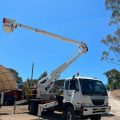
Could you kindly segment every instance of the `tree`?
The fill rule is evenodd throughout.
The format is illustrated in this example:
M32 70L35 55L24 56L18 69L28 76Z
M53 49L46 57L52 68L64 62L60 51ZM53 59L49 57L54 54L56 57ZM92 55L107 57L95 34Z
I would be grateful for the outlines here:
M20 77L18 72L15 70L11 68L8 68L11 72L17 81L17 83L21 83L22 82L22 78Z
M109 34L110 35L107 35L105 39L101 40L101 44L102 42L105 46L106 44L107 50L103 52L101 60L102 59L103 60L107 60L109 62L116 63L114 64L119 64L120 66L120 29L118 29L113 36Z
M33 97L33 89L36 89L37 85L37 80L35 79L32 80L28 78L27 79L24 83L23 90L23 94L24 98L28 98L26 99L31 98Z
M110 24L119 24L120 22L120 0L105 0L105 5L107 10L111 10L112 14L111 15Z
M117 29L112 36L111 34L107 35L105 39L101 40L101 44L102 42L105 46L106 44L107 50L103 51L103 52L101 60L105 60L112 63L120 65L120 26L119 28L120 24L120 0L105 0L105 3L106 9L111 11L112 12L110 20L109 25L116 25L117 27Z
M107 85L110 90L111 88L114 89L120 88L120 71L119 71L115 69L112 69L108 71L103 74L107 77L108 80L108 84Z
M32 80L28 78L27 79L24 83L23 92L23 96L26 98L32 98L33 96L33 94L34 90L32 89L36 89L37 85L37 82L41 79L47 76L47 72L46 71L42 73L38 78L39 79L32 79ZM44 83L46 80L43 82Z

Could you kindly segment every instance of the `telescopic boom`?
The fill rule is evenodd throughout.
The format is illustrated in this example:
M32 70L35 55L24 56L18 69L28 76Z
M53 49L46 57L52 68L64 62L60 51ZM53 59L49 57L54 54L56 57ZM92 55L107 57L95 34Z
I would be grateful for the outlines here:
M77 48L67 61L58 67L49 74L49 75L42 79L38 81L37 88L37 96L39 99L40 95L40 94L47 93L50 91L53 86L55 82L55 80L57 80L60 76L60 75L64 70L68 68L69 64L70 65L83 54L87 52L88 51L88 47L87 47L86 43L77 41L72 39L66 38L62 36L54 34L55 33L51 33L41 29L33 28L29 26L24 25L19 23L16 23L15 20L10 19L6 18L3 18L3 30L6 32L13 32L15 28L22 27L20 28L24 28L30 30L31 30L40 34L45 35L49 37L51 37L58 40L70 43L71 44L73 44L77 46ZM40 83L44 81L47 81L43 83Z

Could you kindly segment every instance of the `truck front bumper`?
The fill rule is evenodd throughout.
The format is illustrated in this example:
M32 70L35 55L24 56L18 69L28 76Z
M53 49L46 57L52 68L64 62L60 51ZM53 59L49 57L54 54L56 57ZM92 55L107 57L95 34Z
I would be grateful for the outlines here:
M83 111L82 109L83 115L87 115L100 114L105 114L110 112L111 106L107 106L103 107L83 107Z

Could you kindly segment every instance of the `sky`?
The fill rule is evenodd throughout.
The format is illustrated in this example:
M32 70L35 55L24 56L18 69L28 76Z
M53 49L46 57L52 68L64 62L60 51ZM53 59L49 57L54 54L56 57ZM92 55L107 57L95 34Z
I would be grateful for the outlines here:
M34 60L34 71L33 78L36 79L45 71L49 73L55 69L60 65L66 61L74 50L75 50L76 46L71 44L60 41L34 32L26 29L20 28L15 29L13 33L4 33L2 26L2 18L8 18L15 19L17 23L25 24L32 27L37 28L56 34L69 38L79 41L83 41L88 45L89 51L76 60L73 64L62 73L60 78L67 78L72 76L78 72L80 73L80 76L86 76L95 77L103 81L106 85L107 79L103 73L114 68L119 69L119 66L105 62L101 61L101 57L102 53L106 48L105 46L100 43L100 42L106 35L114 32L115 28L108 25L109 20L111 15L110 11L106 11L105 5L104 4L104 0L89 0L85 1L81 0L0 0L1 7L0 8L0 64L8 68L12 68L18 72L20 77L22 77L23 81L31 77L32 64Z

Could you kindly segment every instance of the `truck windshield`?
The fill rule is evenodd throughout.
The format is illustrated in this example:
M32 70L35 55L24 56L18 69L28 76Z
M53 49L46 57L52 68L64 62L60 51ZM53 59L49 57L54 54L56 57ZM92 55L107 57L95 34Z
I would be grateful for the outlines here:
M107 95L107 92L105 87L101 81L94 80L88 79L81 79L78 81L80 81L82 93L84 95L96 95L94 94L99 95Z

